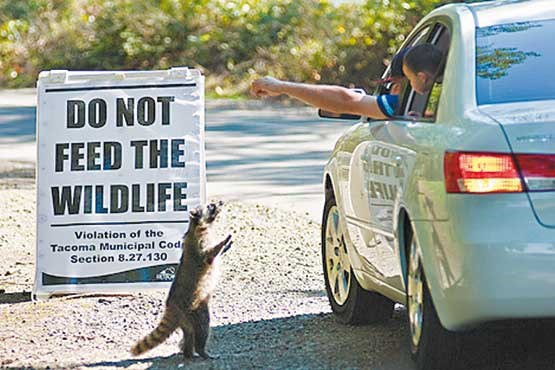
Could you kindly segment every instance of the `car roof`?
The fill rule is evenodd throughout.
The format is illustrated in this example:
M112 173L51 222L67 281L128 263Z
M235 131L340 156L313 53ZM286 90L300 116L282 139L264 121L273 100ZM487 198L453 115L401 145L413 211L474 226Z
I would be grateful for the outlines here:
M555 19L555 1L551 0L497 0L478 3L467 4L463 5L468 7L473 13L477 27L485 27L495 25L519 22Z

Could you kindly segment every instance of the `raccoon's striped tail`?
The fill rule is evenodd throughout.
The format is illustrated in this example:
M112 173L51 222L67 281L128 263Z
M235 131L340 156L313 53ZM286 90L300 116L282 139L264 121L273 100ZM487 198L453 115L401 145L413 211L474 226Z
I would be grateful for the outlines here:
M162 343L176 330L179 321L178 317L178 313L168 308L166 308L164 315L156 328L148 335L136 343L131 349L131 353L135 356L142 354L152 349Z

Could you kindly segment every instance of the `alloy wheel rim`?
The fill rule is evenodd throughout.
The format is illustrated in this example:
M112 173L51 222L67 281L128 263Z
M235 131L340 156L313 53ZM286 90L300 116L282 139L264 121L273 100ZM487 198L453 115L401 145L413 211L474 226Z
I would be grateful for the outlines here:
M408 274L408 295L407 299L408 303L408 307L409 323L412 343L415 348L419 345L422 331L423 305L423 283L420 259L417 253L416 242L414 237L411 244Z
M337 207L333 206L329 211L326 225L325 248L325 266L327 273L328 284L330 288L334 301L339 305L343 305L346 301L348 297L351 281L351 267L345 242L344 235L340 221L340 215Z

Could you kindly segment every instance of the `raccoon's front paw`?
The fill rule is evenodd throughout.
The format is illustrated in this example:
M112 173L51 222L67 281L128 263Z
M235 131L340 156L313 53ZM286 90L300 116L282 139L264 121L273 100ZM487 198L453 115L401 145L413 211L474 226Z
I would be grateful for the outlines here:
M223 254L228 251L231 247L233 243L233 242L234 241L231 240L227 241L223 248L222 253Z

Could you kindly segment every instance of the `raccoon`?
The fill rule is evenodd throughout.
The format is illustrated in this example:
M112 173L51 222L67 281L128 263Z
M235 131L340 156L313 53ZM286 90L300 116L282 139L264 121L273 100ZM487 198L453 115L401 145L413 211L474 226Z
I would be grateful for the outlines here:
M181 328L183 332L183 339L180 345L183 352L183 356L188 359L193 358L195 350L203 358L208 359L213 357L207 353L205 348L209 334L210 321L209 302L219 274L219 257L232 246L231 235L213 246L211 239L211 227L223 204L223 202L208 204L206 208L198 207L190 211L189 215L190 219L189 229L184 236L182 257L167 298L165 312L158 326L148 335L134 345L131 350L132 355L138 356L164 342L177 328Z

